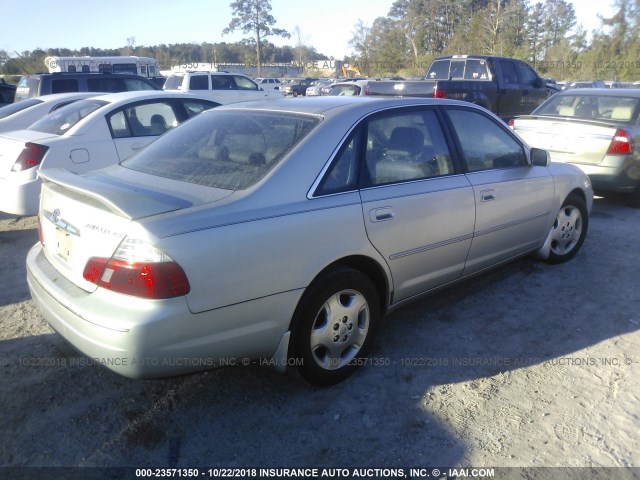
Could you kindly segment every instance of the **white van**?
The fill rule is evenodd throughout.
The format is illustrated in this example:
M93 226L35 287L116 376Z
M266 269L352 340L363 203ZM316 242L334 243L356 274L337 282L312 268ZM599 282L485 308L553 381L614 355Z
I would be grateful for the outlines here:
M170 73L167 77L163 86L163 90L177 90L182 92L202 94L208 91L212 97L222 100L226 103L231 103L254 100L283 98L283 94L279 90L263 89L252 80L244 75L225 72L210 72L188 71Z

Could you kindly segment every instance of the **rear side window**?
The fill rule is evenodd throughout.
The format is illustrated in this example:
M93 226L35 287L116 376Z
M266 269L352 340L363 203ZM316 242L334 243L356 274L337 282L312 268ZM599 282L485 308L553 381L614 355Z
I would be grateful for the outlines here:
M119 78L105 77L100 77L98 78L88 78L87 81L88 91L115 93L125 91L125 87L123 79Z
M453 126L461 148L468 172L514 167L527 165L527 160L523 148L515 138L495 121L479 112L463 109L448 109L447 113Z
M189 90L208 90L209 88L208 80L209 76L207 75L196 75L190 77L189 82Z
M77 79L67 78L62 79L53 79L51 82L51 94L59 93L78 92L79 90L78 83Z
M220 105L218 103L198 100L190 100L182 102L188 117L190 118L204 111L215 107Z
M205 186L231 190L241 190L250 187L261 179L301 140L320 122L316 116L275 112L247 111L226 111L212 110L189 121L189 128L178 128L161 137L138 154L122 163L124 167L158 176Z

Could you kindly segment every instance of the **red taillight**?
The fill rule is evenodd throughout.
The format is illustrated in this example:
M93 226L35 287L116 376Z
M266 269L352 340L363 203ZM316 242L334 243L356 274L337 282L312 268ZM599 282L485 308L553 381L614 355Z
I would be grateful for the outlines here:
M513 129L515 125L515 121L514 119L510 119L507 124L508 124L508 126L512 129Z
M446 98L446 92L443 90L438 89L437 85L435 85L433 91L433 98Z
M26 143L24 148L18 157L12 168L13 172L23 171L40 165L41 162L49 147L32 143Z
M628 133L622 129L618 129L615 134L610 144L608 149L607 154L620 155L629 155L633 153L634 149L634 144L632 139Z
M132 262L124 260L91 257L86 265L83 274L86 280L99 286L120 293L140 297L154 299L160 299L186 295L191 289L186 275L180 266L173 261L163 262Z

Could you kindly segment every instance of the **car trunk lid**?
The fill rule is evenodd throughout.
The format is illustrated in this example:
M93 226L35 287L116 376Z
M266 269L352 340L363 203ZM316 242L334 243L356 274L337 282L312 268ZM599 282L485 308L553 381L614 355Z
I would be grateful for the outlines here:
M55 137L55 135L45 134L41 132L26 130L21 130L12 132L0 136L0 178L6 178L11 172L14 165L27 143L37 143L48 138Z
M47 169L39 172L43 182L39 215L40 229L40 238L45 254L54 267L70 281L87 291L93 291L98 287L85 279L83 273L89 259L93 257L111 258L123 239L128 236L152 240L152 235L145 231L135 220L187 208L214 199L211 195L198 197L174 194L158 189L151 190L142 183L129 182L103 171L80 176L62 169ZM219 192L218 199L227 196L230 192ZM147 183L154 178L146 174ZM137 172L131 172L130 176L135 179Z
M530 146L544 149L550 152L552 160L573 163L589 164L594 165L602 162L616 133L620 127L595 121L572 119L571 123L560 119L535 117L517 118L514 123L514 129Z

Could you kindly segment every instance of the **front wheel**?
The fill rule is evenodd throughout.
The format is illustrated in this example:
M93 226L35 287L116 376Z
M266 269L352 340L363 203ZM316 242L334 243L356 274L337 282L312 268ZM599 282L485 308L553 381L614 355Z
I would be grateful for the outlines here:
M338 268L331 271L313 283L305 293L296 310L292 324L292 347L291 356L295 358L301 375L311 384L325 386L336 384L351 375L358 368L359 361L367 352L373 341L380 310L378 294L371 280L359 271L349 268Z
M571 194L566 199L559 211L550 233L550 252L547 261L554 264L566 262L575 256L583 244L588 228L588 213L585 202L579 195Z

